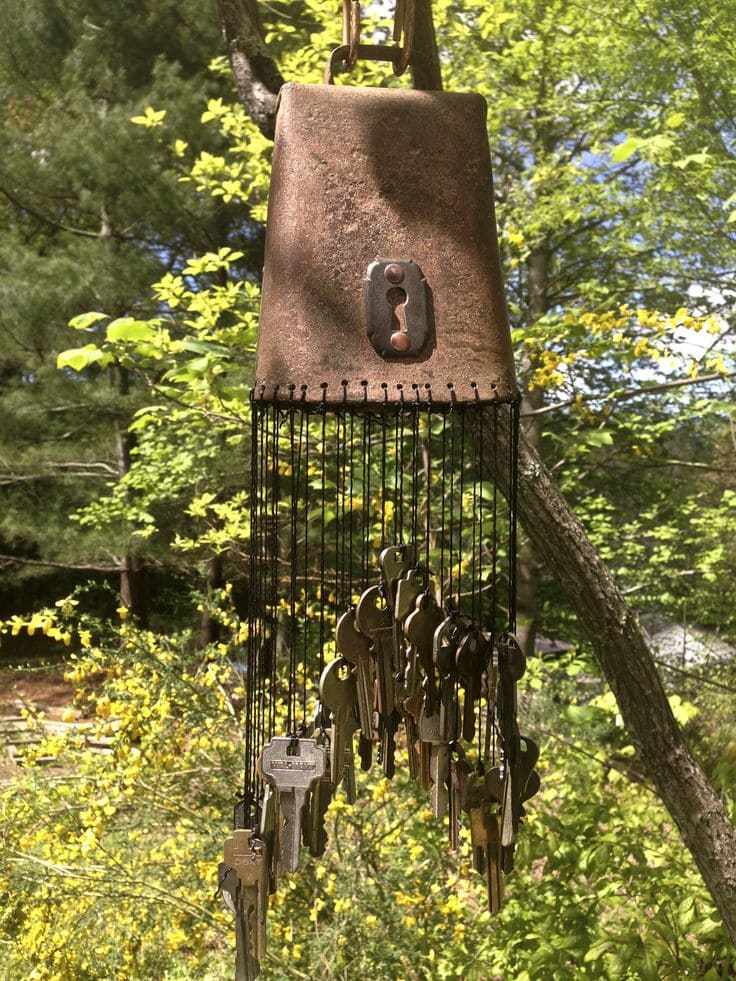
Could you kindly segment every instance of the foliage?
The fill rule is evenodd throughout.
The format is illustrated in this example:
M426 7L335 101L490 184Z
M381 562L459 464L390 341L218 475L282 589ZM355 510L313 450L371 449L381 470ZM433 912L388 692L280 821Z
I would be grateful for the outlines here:
M604 692L586 660L574 655L559 665L533 664L524 698L525 730L543 731L543 791L530 803L504 911L493 920L486 911L484 887L471 868L467 841L456 856L448 854L444 831L433 818L422 793L403 776L390 783L374 771L359 777L359 803L351 809L339 795L330 807L328 853L283 881L269 915L270 951L263 966L263 978L424 978L727 977L730 964L726 938L697 874L661 804L636 773L636 761L616 720L615 702ZM78 615L74 597L30 619L4 623L2 631L39 630L80 645L66 672L76 686L77 725L64 737L51 731L28 757L25 769L1 790L5 832L0 861L0 891L3 895L2 940L7 949L5 977L100 979L112 977L225 978L232 973L232 923L215 894L215 868L240 779L243 678L237 666L239 623L223 593L220 613L229 624L228 641L195 653L187 636L159 635L135 627L122 607L118 628ZM724 789L736 786L732 751L718 759ZM44 717L28 712L28 723L44 734ZM698 709L679 700L688 717ZM104 753L91 750L91 742L104 743Z
M603 555L642 608L680 613L734 635L735 503L730 442L733 433L731 287L723 272L733 267L731 95L723 83L729 7L678 10L656 0L598 10L570 3L438 1L435 5L448 85L487 95L503 260L525 389L538 395L545 455ZM362 775L356 809L337 799L329 812L331 848L274 896L265 978L707 977L726 978L734 971L723 930L678 834L637 769L637 761L582 645L566 662L531 665L523 702L527 731L542 733L543 791L530 805L506 908L491 921L465 849L454 858L414 787ZM94 417L109 409L104 372L119 366L133 379L131 464L79 511L69 539L91 532L108 552L112 541L182 563L227 554L235 577L248 550L247 491L248 395L259 295L254 271L265 212L271 146L223 90L224 60L181 106L177 70L114 61L101 86L136 76L135 96L115 103L116 135L80 140L31 102L14 116L4 139L19 161L27 144L24 113L38 111L39 133L58 136L68 161L75 138L114 187L118 163L102 150L123 146L125 161L151 154L155 183L124 168L118 176L129 197L151 192L132 212L146 235L130 274L81 238L66 252L64 229L43 235L43 247L14 256L21 232L6 223L5 258L18 282L42 282L11 315L15 324L57 324L54 294L36 270L48 270L69 287L58 316L96 309L71 321L80 341L46 341L32 370L48 374L49 352L77 342L60 356L58 381L72 404L82 391ZM116 626L90 621L70 603L4 622L5 633L41 631L76 650L69 668L83 725L64 739L50 732L36 754L50 765L28 768L1 790L5 828L0 871L8 978L229 977L233 924L213 896L216 863L240 779L242 679L238 666L244 631L226 591L211 598L224 640L198 651L187 633L145 631L127 616ZM268 41L286 76L316 82L339 32L334 3L310 0L263 6ZM678 678L677 708L720 790L731 803L736 782L732 698ZM90 27L64 64L69 106L94 107L94 96L71 85L97 34ZM16 431L29 424L27 362L16 358L3 395L24 402L13 417ZM79 219L86 201L95 229L107 196L78 178L80 193L54 220ZM550 575L545 585L546 629L577 636ZM545 310L530 312L530 268L540 251L547 255ZM386 67L363 66L347 82L399 85ZM86 432L73 444L90 458L97 459L99 433ZM31 155L40 198L54 190L38 157ZM60 497L57 515L90 499L70 490ZM35 217L27 207L25 241L39 241ZM665 45L673 75L661 71L660 45ZM83 727L107 748L92 753ZM717 677L733 686L733 671L723 667ZM173 228L174 214L185 214L187 228ZM710 374L721 380L708 390L699 383ZM385 20L370 29L385 37Z
M177 180L184 172L179 145L219 154L222 140L198 120L201 104L228 91L223 77L206 72L217 38L216 23L200 16L198 3L158 1L132 5L50 0L8 1L0 14L4 41L0 55L0 91L7 109L0 139L0 263L2 267L2 349L0 353L0 402L5 422L0 439L0 552L19 561L4 560L0 582L7 610L14 587L26 609L33 603L32 590L66 591L75 574L59 572L63 584L49 583L46 562L117 572L128 549L145 550L120 523L102 533L68 524L68 514L93 500L126 469L126 451L133 439L124 433L145 392L140 386L129 387L126 374L78 355L63 372L56 371L57 352L69 346L67 321L84 309L104 309L117 318L154 316L159 305L149 286L166 272L182 272L189 255L223 247L233 233L247 227L248 212L241 206L196 193L194 186ZM152 137L144 127L131 124L131 117L144 114L149 102L165 104ZM259 250L257 233L240 247L243 268Z

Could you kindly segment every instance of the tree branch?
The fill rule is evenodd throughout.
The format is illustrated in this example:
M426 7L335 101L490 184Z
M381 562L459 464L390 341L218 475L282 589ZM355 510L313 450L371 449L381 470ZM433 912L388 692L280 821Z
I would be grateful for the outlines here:
M413 82L413 87L422 90L443 90L443 84L431 7L431 0L416 0L415 27L413 50L411 61Z
M74 227L55 220L47 215L45 215L19 199L4 187L0 187L0 193L15 207L19 210L33 217L52 228L73 235L88 238L99 239L102 237L100 233Z
M230 63L238 94L259 129L269 138L274 138L276 105L278 91L285 81L265 44L259 17L257 0L216 0L222 38Z
M604 400L610 402L616 402L691 385L703 384L726 379L736 375L736 371L715 373L694 378L680 379L655 385L639 387L617 392L612 392L606 395L579 395L574 398L544 406L529 412L523 413L523 417L538 416L574 405L579 399L583 402L598 400Z
M603 673L615 695L624 724L659 795L674 820L704 879L732 940L736 943L736 833L724 804L690 750L672 712L641 625L577 518L571 511L542 460L521 433L519 451L518 517L539 557L553 573L594 648ZM500 414L498 430L500 442L497 460L508 459L510 432L507 415ZM507 497L510 492L507 468L501 466L494 477ZM491 447L486 447L485 465L493 471L494 455Z
M4 554L0 554L0 562L5 566L16 564L29 566L42 567L73 571L96 572L102 573L119 574L121 570L121 565L105 566L90 564L73 564L40 560L36 560Z

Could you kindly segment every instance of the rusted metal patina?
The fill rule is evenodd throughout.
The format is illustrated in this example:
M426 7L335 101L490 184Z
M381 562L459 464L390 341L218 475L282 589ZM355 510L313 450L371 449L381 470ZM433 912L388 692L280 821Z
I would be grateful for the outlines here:
M281 92L269 203L261 320L256 365L256 399L336 403L423 401L511 401L518 397L496 237L490 158L485 124L486 104L479 95L288 84ZM380 273L386 282L370 288L365 283ZM415 268L423 282L420 303ZM426 324L419 325L422 305Z

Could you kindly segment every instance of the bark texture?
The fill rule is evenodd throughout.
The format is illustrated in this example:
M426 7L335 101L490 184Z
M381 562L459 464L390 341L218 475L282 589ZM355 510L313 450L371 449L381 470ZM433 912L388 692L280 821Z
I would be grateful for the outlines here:
M411 59L413 87L422 90L442 90L443 85L431 6L431 0L416 0L415 29L412 59Z
M616 698L625 725L650 777L694 858L732 940L736 943L736 834L724 804L693 755L672 712L638 618L628 606L613 577L559 491L537 452L522 434L519 451L518 517L537 554L554 574L593 645L602 670ZM504 425L499 433L506 445L498 455L501 460L508 451L509 429ZM508 494L508 476L504 469L497 476L501 489ZM486 463L492 467L492 453Z
M538 580L539 572L538 559L531 543L528 539L519 550L517 568L517 637L526 657L534 656L538 619ZM532 251L527 260L528 323L534 324L548 311L548 281L550 254L547 244L543 243ZM541 420L532 414L543 405L543 392L541 388L524 391L522 402L522 416L528 417L524 427L525 436L530 446L538 452L541 447ZM534 366L527 362L521 366L523 371Z
M238 94L259 129L270 139L274 134L277 93L285 82L264 42L260 20L257 0L216 0L222 38L230 63Z

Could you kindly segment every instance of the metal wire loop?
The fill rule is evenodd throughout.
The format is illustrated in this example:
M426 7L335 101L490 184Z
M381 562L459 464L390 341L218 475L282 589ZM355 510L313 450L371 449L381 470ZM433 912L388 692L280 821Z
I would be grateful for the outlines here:
M342 45L332 51L325 69L324 80L326 84L333 84L335 71L341 66L348 71L353 70L359 58L366 60L391 62L395 73L398 77L405 72L411 60L415 26L416 0L397 0L394 19L393 36L394 45L381 45L361 44L361 8L359 0L343 0L342 25Z

